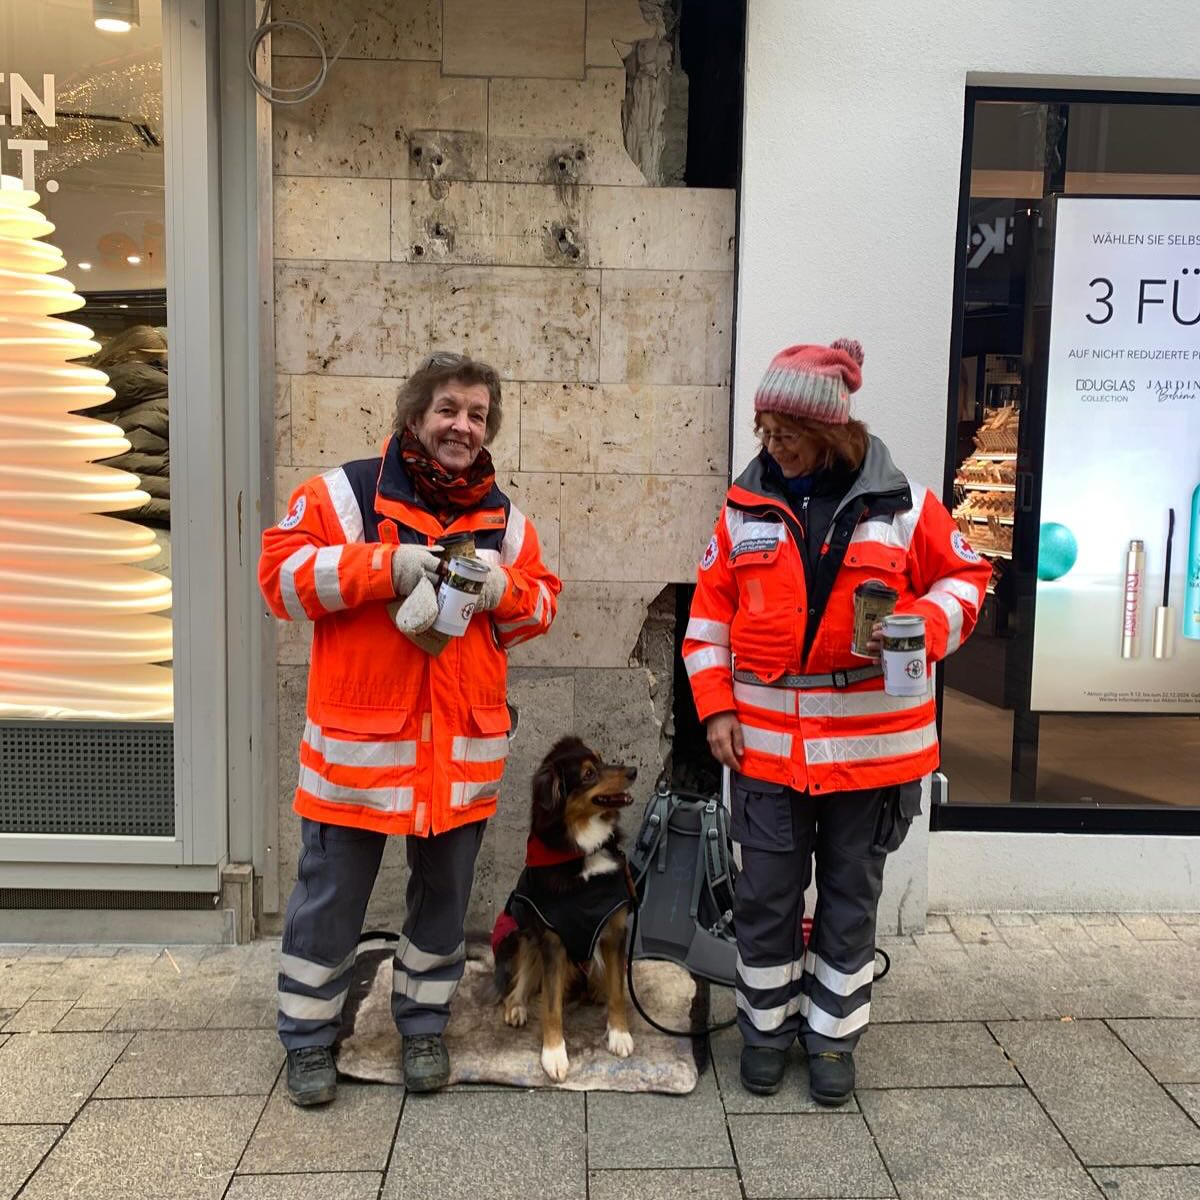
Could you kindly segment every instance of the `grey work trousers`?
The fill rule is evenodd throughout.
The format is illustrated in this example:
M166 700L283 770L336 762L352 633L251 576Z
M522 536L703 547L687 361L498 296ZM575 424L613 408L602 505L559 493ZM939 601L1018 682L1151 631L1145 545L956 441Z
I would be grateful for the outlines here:
M278 987L278 1033L286 1049L331 1045L336 1039L366 910L388 836L382 833L302 819L298 877L287 906ZM393 966L392 1012L399 1031L406 1035L442 1033L449 1019L449 1004L463 973L465 960L464 923L485 822L479 821L431 837L407 837L406 854L409 872L406 899L406 915Z
M740 851L741 864L735 890L738 1024L746 1044L784 1049L800 1037L808 1053L852 1050L867 1025L874 969L876 920L886 855L899 846L920 806L920 783L815 796L734 773L731 782L731 834ZM808 946L803 936L804 895L811 878L815 853L817 898Z

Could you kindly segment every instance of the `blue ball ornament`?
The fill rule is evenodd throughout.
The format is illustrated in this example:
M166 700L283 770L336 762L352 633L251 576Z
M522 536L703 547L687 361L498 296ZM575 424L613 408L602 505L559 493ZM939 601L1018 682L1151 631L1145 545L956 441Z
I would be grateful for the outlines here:
M1078 545L1074 534L1064 525L1054 522L1045 522L1040 527L1037 577L1041 581L1054 581L1060 579L1068 573L1076 563L1078 555Z

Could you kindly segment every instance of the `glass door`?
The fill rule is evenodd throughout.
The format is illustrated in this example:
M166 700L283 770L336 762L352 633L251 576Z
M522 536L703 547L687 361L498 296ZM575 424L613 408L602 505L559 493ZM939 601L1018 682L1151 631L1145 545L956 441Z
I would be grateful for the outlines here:
M1192 489L1200 480L1200 404L1189 404L1188 378L1200 375L1200 322L1186 323L1196 306L1186 293L1180 321L1170 320L1171 285L1151 285L1143 299L1168 301L1136 308L1141 277L1185 280L1200 260L1183 242L1200 205L1181 198L1200 197L1200 106L1190 98L974 90L968 101L954 358L947 440L947 499L961 528L994 568L980 627L941 673L942 771L948 783L935 828L1200 829L1200 641L1185 633L1183 594L1187 591ZM1119 309L1108 323L1103 303L1109 276L1120 280ZM1190 484L1181 455L1191 439L1196 460ZM1126 588L1137 588L1137 602L1126 612Z

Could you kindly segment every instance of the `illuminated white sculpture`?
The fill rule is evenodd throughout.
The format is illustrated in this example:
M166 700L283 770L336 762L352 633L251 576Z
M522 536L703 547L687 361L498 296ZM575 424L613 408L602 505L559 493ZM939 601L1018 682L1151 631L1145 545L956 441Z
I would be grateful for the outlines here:
M99 514L137 508L149 499L136 475L93 462L127 451L130 445L117 425L71 414L107 402L114 394L103 372L71 362L99 350L87 327L57 318L84 305L70 283L53 275L67 266L58 249L40 240L55 229L34 207L39 197L11 177L0 178L0 719L169 720L172 716L172 670L162 664L172 659L171 619L154 615L171 607L171 580L131 564L154 558L159 550L152 530Z

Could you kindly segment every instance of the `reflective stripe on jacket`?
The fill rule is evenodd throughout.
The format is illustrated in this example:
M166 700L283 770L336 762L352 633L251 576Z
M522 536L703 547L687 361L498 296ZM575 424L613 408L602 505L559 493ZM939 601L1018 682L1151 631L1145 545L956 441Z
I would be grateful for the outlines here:
M264 533L258 581L271 612L283 619L315 622L295 811L313 820L395 834L431 835L490 816L495 810L511 724L506 698L507 648L545 632L554 619L561 582L543 564L535 525L495 486L477 507L445 527L416 499L393 439L388 439L381 458L351 462L307 481L293 493L287 517ZM432 545L445 536L472 532L479 557L504 568L509 584L497 608L473 617L465 633L433 658L398 631L386 608L395 596L390 561L400 544Z
M683 658L701 720L728 710L737 713L746 747L741 770L749 776L816 793L881 787L915 780L937 767L938 757L932 679L925 695L890 698L880 677L837 688L801 690L766 685L786 674L822 675L871 664L851 654L854 589L866 580L880 580L899 592L897 611L925 616L927 656L931 664L953 652L973 629L984 600L991 567L966 542L947 510L930 491L900 474L883 444L873 437L861 472L837 511L809 584L797 540L804 533L787 499L775 489L759 458L732 485L697 574L697 586L683 645ZM752 671L764 684L734 682L733 667Z

